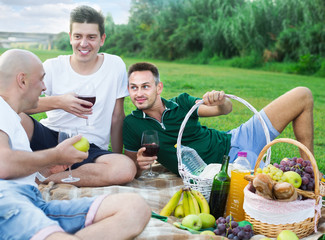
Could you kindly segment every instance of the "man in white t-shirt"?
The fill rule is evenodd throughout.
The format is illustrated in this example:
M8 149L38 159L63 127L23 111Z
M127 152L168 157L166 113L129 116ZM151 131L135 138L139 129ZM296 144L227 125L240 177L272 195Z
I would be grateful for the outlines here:
M40 98L38 108L29 110L28 114L47 112L47 118L41 120L41 124L27 115L21 115L23 125L30 139L32 150L39 150L54 147L57 143L57 132L61 129L68 129L77 128L78 132L87 138L91 144L88 157L84 162L72 165L72 175L81 179L73 184L77 186L105 186L119 184L126 184L134 179L136 172L135 163L128 157L122 154L123 145L122 130L124 115L124 97L128 95L126 66L120 57L104 53L97 53L105 41L104 18L101 13L88 6L79 6L72 11L70 17L70 41L73 51L72 55L61 56L45 61L43 65L46 73L44 80L47 90L43 93L47 96ZM95 88L96 101L93 103L77 98L78 89L84 88L88 84L92 84ZM46 182L52 181L59 183L61 179L67 176L68 172L60 172L49 177ZM108 151L108 147L110 140L113 153ZM89 126L85 125L88 118Z
M45 239L50 240L58 239L62 240L83 239L108 239L132 239L142 232L151 217L151 209L138 194L129 193L105 195L89 198L81 198L61 201L55 200L47 202L43 199L35 181L36 176L44 178L49 174L62 171L69 165L80 162L88 157L88 153L79 151L72 145L81 139L81 135L75 136L62 142L56 146L50 149L32 152L29 140L25 131L20 122L19 113L38 106L38 102L41 92L46 90L43 80L45 73L40 59L35 55L25 50L12 49L7 51L0 56L0 116L0 175L0 231L1 239ZM48 173L43 177L39 172Z

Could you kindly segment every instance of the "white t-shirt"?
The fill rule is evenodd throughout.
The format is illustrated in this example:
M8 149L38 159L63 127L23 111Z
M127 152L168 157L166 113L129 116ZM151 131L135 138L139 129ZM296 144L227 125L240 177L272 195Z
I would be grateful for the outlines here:
M31 152L30 143L27 135L24 129L21 124L21 120L19 116L8 104L1 96L0 98L0 115L3 117L0 117L0 129L4 132L9 136L9 144L12 150L16 150L25 151ZM35 173L28 176L20 178L8 180L6 181L11 181L26 184L32 185L37 187L35 180L36 173Z
M44 93L49 96L53 96L65 94L71 92L76 92L76 90L87 82L92 81L96 89L96 101L93 107L93 114L88 116L91 130L85 128L86 120L64 111L60 109L48 111L47 114L48 118L41 120L41 123L53 130L57 131L61 128L78 128L78 132L87 138L90 142L95 144L101 148L107 150L110 140L111 122L115 104L117 99L128 96L127 83L128 85L126 67L122 59L117 56L103 53L104 57L103 64L97 72L89 75L80 75L73 70L70 64L70 55L61 56L44 61L44 67L46 74L44 80L47 89Z

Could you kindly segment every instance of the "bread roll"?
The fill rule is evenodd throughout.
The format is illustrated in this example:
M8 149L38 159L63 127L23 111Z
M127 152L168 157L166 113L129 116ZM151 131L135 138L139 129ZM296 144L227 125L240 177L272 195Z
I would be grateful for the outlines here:
M274 199L273 194L273 181L270 176L266 174L261 173L256 175L253 181L253 186L254 186L256 190L256 194L257 194L267 199L271 199L270 200Z
M295 187L291 184L286 182L281 182L283 183L275 183L273 187L273 193L276 199L280 201L292 201L297 200L298 195Z

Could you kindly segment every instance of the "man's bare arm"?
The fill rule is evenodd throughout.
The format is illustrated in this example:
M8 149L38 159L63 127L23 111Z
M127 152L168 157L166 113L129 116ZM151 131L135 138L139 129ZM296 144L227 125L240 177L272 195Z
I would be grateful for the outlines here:
M112 117L111 130L111 144L113 152L118 153L122 153L123 147L123 121L125 117L124 108L124 98L119 98L121 99L117 99L114 109Z

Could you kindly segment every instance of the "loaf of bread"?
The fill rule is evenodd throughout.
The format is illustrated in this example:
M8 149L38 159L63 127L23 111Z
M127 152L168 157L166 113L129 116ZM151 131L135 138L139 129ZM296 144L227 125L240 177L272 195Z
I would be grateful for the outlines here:
M253 181L253 186L254 186L256 190L256 194L257 194L267 199L271 199L270 200L274 199L273 192L273 181L270 176L266 174L261 173L256 175Z
M276 199L280 201L292 201L297 200L298 195L295 187L291 184L286 182L281 182L283 183L275 183L273 187L273 193Z

